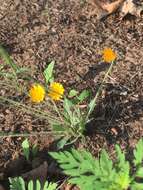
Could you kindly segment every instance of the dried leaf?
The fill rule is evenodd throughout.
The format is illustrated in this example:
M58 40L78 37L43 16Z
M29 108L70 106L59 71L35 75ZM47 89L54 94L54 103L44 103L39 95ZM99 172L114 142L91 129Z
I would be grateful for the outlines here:
M89 16L90 17L96 15L97 17L97 19L101 19L102 18L108 14L105 10L102 9L101 4L100 2L93 0L88 0L89 4L90 4L94 7L93 11L90 11Z
M103 3L102 1L98 0L88 0L90 4L91 3L93 6L94 4L95 10L89 15L97 15L97 17L101 19L102 18L109 15L110 14L116 11L122 4L125 0L118 0L114 2L110 3Z
M108 14L110 14L116 11L121 5L125 0L118 0L112 3L109 3L105 4L105 2L102 6L102 8L108 12Z
M138 5L134 3L134 0L126 0L123 4L121 8L121 12L123 17L127 15L128 13L135 16L140 16L140 15L143 10L143 5Z

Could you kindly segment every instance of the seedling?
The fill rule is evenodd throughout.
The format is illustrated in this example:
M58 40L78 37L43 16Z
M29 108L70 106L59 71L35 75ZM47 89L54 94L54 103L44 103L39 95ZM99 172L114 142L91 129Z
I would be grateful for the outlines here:
M28 139L25 139L22 143L22 145L23 153L27 161L29 161L30 151L30 147Z
M30 149L30 145L28 139L25 139L22 143L22 145L23 153L27 161L31 160L30 159L30 152L32 153L32 154L33 159L36 155L38 151L38 148L36 144L33 145L31 149L30 151Z

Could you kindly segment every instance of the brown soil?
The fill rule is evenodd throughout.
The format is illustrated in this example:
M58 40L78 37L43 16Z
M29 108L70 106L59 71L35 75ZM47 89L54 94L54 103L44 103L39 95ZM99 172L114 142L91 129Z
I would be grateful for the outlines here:
M18 0L0 0L0 43L5 47L16 63L20 66L24 66L28 67L32 75L38 80L42 80L42 72L48 63L52 60L56 60L55 72L56 80L62 82L67 90L71 88L75 88L79 90L86 89L92 89L93 95L95 94L107 67L101 60L101 50L105 47L110 47L114 49L118 55L117 62L111 76L108 80L94 113L94 120L87 128L86 136L87 144L77 143L76 147L83 147L89 150L93 155L97 156L100 151L104 146L112 155L114 152L114 147L115 143L119 143L123 149L129 149L133 147L139 138L143 137L143 42L143 15L139 18L129 15L122 20L118 12L101 21L97 20L95 16L90 18L88 16L92 8L88 4L83 1L37 0L26 0L22 1ZM47 154L49 150L57 150L52 136L48 135L40 135L37 137L29 137L31 144L38 143L40 151L36 159L36 166L27 163L21 155L21 143L24 137L0 137L0 183L7 184L7 177L19 175L30 171L38 166L45 167L44 161L48 161L48 172L43 177L52 179L63 182L65 179L58 171L52 172L53 163ZM10 132L19 133L29 132L27 133L47 131L47 125L46 121L38 119L16 108L11 108L7 105L1 105L0 110L0 131L6 133ZM0 94L13 95L15 98L15 93L10 88L6 91L0 90ZM60 189L69 189L65 187Z

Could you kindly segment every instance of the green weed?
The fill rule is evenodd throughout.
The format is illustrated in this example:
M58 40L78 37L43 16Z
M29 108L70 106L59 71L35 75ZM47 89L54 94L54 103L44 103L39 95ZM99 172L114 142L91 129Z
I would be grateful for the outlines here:
M80 151L73 149L69 152L70 151L58 152L53 152L49 153L59 164L64 173L70 177L69 183L75 184L82 190L126 190L129 188L132 190L143 190L143 168L142 164L143 158L143 139L140 139L135 148L133 153L134 157L133 161L134 165L127 160L125 156L125 153L121 151L120 147L117 145L115 146L116 150L116 159L115 163L111 160L107 152L104 150L101 151L100 158L96 159L88 152L84 150ZM140 178L140 183L139 181Z

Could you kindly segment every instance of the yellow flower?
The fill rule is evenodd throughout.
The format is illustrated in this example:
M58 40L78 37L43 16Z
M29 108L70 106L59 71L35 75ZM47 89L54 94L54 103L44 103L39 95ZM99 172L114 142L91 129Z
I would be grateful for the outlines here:
M38 103L42 101L43 101L43 100L45 96L45 91L44 87L38 84L34 84L29 91L29 95L31 100L32 101L36 103Z
M109 63L115 60L117 56L115 52L110 48L105 48L103 51L103 59L104 61Z
M48 92L49 97L53 99L54 100L60 100L62 97L64 93L64 89L62 85L62 84L56 82L52 82L54 83L51 83L49 89L49 94Z

